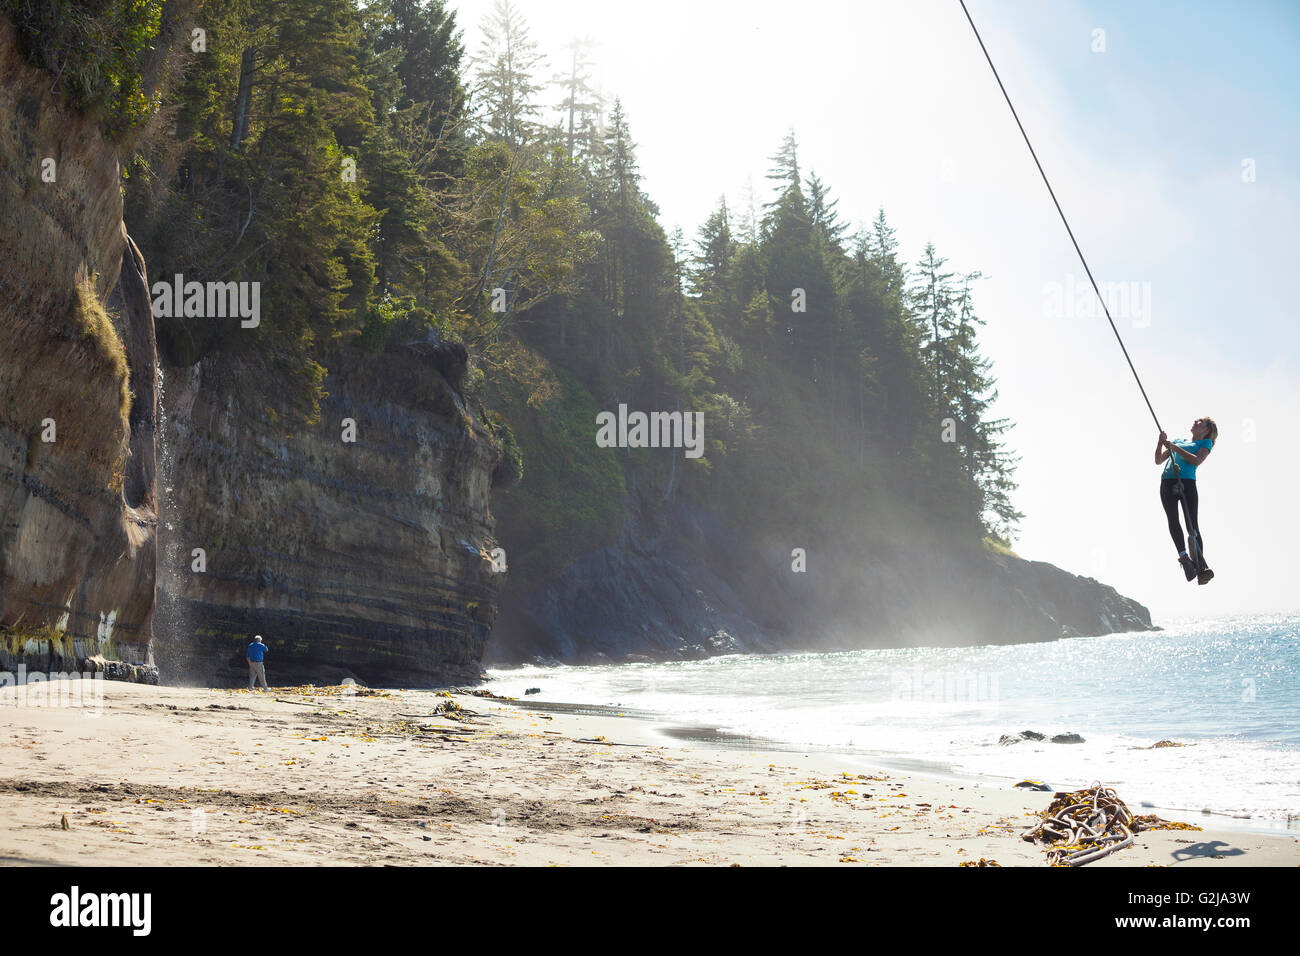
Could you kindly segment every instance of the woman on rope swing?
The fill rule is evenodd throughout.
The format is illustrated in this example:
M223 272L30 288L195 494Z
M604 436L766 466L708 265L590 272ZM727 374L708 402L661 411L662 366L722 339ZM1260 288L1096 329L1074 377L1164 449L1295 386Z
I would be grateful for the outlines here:
M1155 454L1155 464L1165 463L1160 486L1160 498L1166 514L1170 534L1179 552L1178 558L1188 582L1195 578L1201 586L1207 583L1215 576L1204 560L1203 541L1199 527L1196 470L1207 458L1218 435L1217 424L1206 416L1197 420L1191 426L1192 441L1169 441L1165 432L1160 432ZM1189 535L1194 549L1194 557L1189 555L1180 522L1178 501L1181 496L1184 503Z

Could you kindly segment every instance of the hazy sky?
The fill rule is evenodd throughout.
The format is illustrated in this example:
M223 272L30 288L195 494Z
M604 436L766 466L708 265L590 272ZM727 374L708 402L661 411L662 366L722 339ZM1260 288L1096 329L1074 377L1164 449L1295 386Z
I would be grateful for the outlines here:
M561 70L564 44L577 35L596 39L596 75L606 95L622 97L648 191L667 231L680 224L690 239L723 193L739 209L751 181L760 203L770 198L764 173L785 132L795 129L803 172L816 171L840 200L839 213L856 226L884 206L910 263L929 239L956 271L982 270L976 298L1001 395L996 411L1018 423L1008 439L1021 458L1017 504L1026 514L1016 546L1018 553L1101 579L1149 606L1158 623L1181 617L1300 609L1300 559L1291 557L1299 524L1300 442L1285 417L1300 401L1300 339L1294 305L1300 236L1300 5L1277 2L967 1L1098 281L1113 284L1112 312L1165 429L1176 439L1202 414L1217 419L1221 440L1198 474L1202 526L1216 579L1207 587L1184 583L1159 505L1154 426L1105 318L1079 290L1088 281L956 0L874 2L662 0L651 5L592 0L516 0L549 62L545 77ZM481 19L493 0L453 0L470 54L479 51Z

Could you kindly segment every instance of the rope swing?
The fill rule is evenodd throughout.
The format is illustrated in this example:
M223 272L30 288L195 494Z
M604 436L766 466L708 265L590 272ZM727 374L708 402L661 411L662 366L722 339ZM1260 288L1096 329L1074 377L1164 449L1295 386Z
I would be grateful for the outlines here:
M1158 431L1164 432L1125 345L1065 214L1002 81L964 0L958 0L981 49L1043 180L1106 317L1121 349ZM1197 564L1198 568L1204 569L1198 530L1190 520L1182 479L1182 467L1177 452L1171 451L1177 480L1173 490L1179 500L1187 528L1192 560Z
M1108 309L1107 303L1101 293L1047 176L985 45L966 6L965 0L959 0L962 8L1025 141L1079 258L1131 370L1158 431L1164 431L1160 424L1134 365Z

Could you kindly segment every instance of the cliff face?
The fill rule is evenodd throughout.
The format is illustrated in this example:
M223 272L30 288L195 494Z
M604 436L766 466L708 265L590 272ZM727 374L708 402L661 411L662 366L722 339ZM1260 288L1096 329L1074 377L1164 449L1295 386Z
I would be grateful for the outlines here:
M496 576L482 552L491 547L488 496L499 449L458 392L467 360L463 349L420 342L368 358L355 349L334 357L319 425L289 428L277 417L276 384L250 355L214 354L194 366L166 369L163 492L159 494L157 352L146 265L124 228L118 152L91 120L67 109L50 92L53 77L23 59L10 23L0 16L0 281L0 670L99 670L135 680L244 680L243 647L258 633L270 644L269 671L274 681L329 681L352 676L371 684L414 685L474 679L495 612ZM344 441L343 419L355 420L355 441Z
M244 649L255 633L269 645L268 673L274 682L336 682L349 676L368 684L415 686L474 679L496 612L496 575L484 554L492 549L488 494L499 450L452 384L464 369L464 353L445 348L417 350L401 346L373 359L350 353L331 362L319 424L288 428L273 424L260 374L236 361L211 356L190 367L165 369L165 572L160 583L159 659L165 679L220 681L245 678ZM355 441L345 441L344 419L355 421ZM206 567L198 571L194 550L202 548Z
M687 659L730 653L870 647L1020 643L1152 628L1148 609L1095 580L1077 576L1048 564L985 552L958 554L905 541L866 555L808 548L805 571L794 572L789 545L747 540L709 513L681 504L667 514L657 534L629 529L618 545L585 554L558 577L532 594L508 600L487 655L492 664L537 660L584 663Z
M18 50L12 26L0 17L0 279L0 628L0 668L23 664L35 670L95 668L138 679L155 679L149 652L154 587L156 523L154 335L142 263L123 226L117 152L90 121L63 108L50 91L51 76L28 65Z

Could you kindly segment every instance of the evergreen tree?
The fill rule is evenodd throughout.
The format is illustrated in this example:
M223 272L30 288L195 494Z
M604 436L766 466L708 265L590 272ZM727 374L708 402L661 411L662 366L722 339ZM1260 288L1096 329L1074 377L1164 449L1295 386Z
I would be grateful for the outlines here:
M829 198L829 190L814 172L807 178L809 218L814 231L830 251L843 255L841 246L843 235L849 226L840 222L836 209L839 200Z
M378 0L370 8L374 13L374 49L400 80L400 95L388 107L394 110L402 139L418 178L427 186L441 192L463 171L463 156L468 144L465 127L467 94L461 76L464 53L454 13L447 10L442 0Z
M508 0L496 0L492 13L484 17L482 28L484 39L476 62L478 66L478 95L485 114L481 120L486 136L501 139L513 148L528 140L535 133L538 108L535 97L541 88L533 73L545 61L531 37L527 23L518 9Z
M587 37L573 39L565 48L568 55L566 71L555 74L551 82L560 85L565 94L559 106L565 117L567 154L572 160L576 148L583 152L590 151L592 134L595 128L593 118L599 115L603 108L602 97L592 86L590 53L595 45L594 41Z
M1017 523L1023 516L1011 503L1010 496L1015 487L1013 476L1016 460L1006 450L1000 437L1011 427L1008 419L991 419L986 416L997 395L990 362L980 354L976 338L977 327L984 324L974 311L970 282L984 276L977 271L965 275L956 306L957 322L953 334L953 366L950 378L955 395L955 409L966 474L978 487L981 497L981 517L990 533L1004 543L1009 541Z
M927 242L921 257L916 264L915 282L910 292L910 303L922 334L922 350L932 377L931 401L934 408L943 415L952 408L952 397L944 377L950 372L952 364L950 335L954 327L952 273L943 271L948 260L937 255L933 243Z
M697 252L693 259L694 266L689 270L692 293L699 298L707 313L724 322L735 313L734 285L732 273L736 247L731 230L730 215L724 195L716 208L701 227L696 244Z
M819 282L809 208L801 186L795 135L790 131L771 160L773 164L766 176L776 185L777 193L774 199L764 205L765 212L762 222L761 244L767 290L777 322L776 329L789 363L811 379L816 377L815 327L828 303L827 283ZM796 289L803 290L802 301L805 311L796 313L794 306Z

